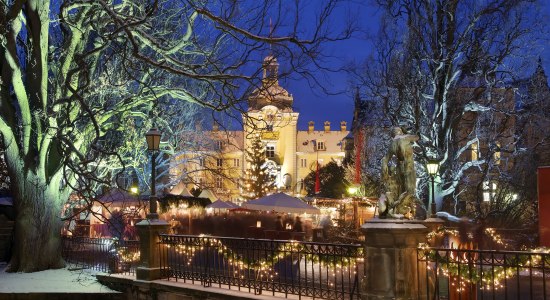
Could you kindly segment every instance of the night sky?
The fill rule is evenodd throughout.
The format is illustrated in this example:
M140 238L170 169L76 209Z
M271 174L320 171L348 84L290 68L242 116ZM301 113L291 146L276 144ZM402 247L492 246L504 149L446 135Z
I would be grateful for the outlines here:
M334 73L318 72L320 77L326 76L327 87L333 93L341 93L336 95L325 95L320 88L310 88L306 80L294 77L282 81L281 85L287 89L294 97L294 106L296 111L300 112L298 127L302 130L306 130L308 121L314 120L316 129L321 129L323 122L327 120L331 122L333 130L338 128L340 121L344 120L351 124L353 107L353 98L354 90L348 76L345 72ZM360 63L372 52L372 43L366 38L369 34L374 35L378 30L379 14L375 8L366 4L353 3L337 11L335 20L343 20L348 16L350 11L356 13L361 29L367 31L358 33L352 39L327 45L326 50L335 56L330 61L331 66L337 66L343 63L354 62ZM546 73L550 76L550 37L546 36L537 48L528 49L532 62L527 63L525 70L528 76L534 72L538 56L542 58ZM543 0L541 11L547 17L542 19L547 21L550 14L550 1ZM279 61L283 65L285 61Z

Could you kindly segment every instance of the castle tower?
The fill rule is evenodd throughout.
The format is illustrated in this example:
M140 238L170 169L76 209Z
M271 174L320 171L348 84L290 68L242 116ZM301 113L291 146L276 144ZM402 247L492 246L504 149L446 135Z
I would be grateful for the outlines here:
M245 147L249 147L254 136L259 134L262 141L266 146L266 151L268 162L273 168L273 172L276 176L276 183L279 188L292 187L296 184L296 148L297 124L299 113L292 111L293 98L291 94L278 84L278 73L279 65L276 58L270 55L263 60L263 76L261 86L254 90L251 94L248 100L249 106L248 111L243 115L244 125L244 143ZM249 167L245 162L244 169Z

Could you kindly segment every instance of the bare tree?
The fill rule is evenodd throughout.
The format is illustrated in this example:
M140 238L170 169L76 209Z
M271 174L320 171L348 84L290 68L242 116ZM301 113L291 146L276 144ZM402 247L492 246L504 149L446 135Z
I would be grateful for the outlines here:
M70 194L75 191L83 197L94 198L97 185L108 185L111 178L102 177L104 166L117 159L121 166L125 160L117 152L125 137L124 133L131 118L140 130L158 119L153 108L160 107L159 101L186 102L221 111L234 106L250 88L259 87L257 62L271 44L279 57L284 56L293 68L305 71L317 63L322 43L348 37L351 31L335 32L328 22L338 1L317 2L314 17L304 23L300 14L303 4L299 1L290 6L278 1L243 3L231 1L171 1L155 0L151 1L69 0L65 1L3 0L0 13L0 131L5 147L5 158L11 180L16 214L14 253L8 270L28 272L63 266L60 248L61 211ZM273 17L272 30L267 29L269 16ZM169 147L164 140L163 148Z
M520 75L510 67L528 46L541 26L533 12L537 1L521 0L476 1L472 0L431 1L417 0L375 1L385 12L376 44L376 51L366 65L367 71L359 76L364 85L367 97L383 104L382 109L392 126L401 126L411 133L419 135L417 158L417 169L422 180L418 190L423 190L427 177L422 164L432 158L439 158L441 164L437 199L447 198L454 201L452 208L456 214L458 199L462 192L461 186L467 176L473 179L483 168L488 175L507 171L506 154L513 154L516 141L513 90L508 88L511 81Z

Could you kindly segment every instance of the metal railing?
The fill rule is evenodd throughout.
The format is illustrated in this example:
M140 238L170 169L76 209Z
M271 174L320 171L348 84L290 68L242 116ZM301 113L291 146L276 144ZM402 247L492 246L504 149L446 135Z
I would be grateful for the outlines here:
M69 237L64 235L62 246L62 255L66 262L71 264L77 267L94 269L100 271L110 273L120 273L135 274L135 269L139 262L139 241L127 241L108 238Z
M546 299L550 298L548 289L550 276L550 254L543 252L510 251L457 249L418 248L418 261L419 273L426 274L424 279L419 281L419 295L425 295L430 299Z
M359 245L317 243L290 241L177 235L160 235L160 248L161 268L166 279L181 280L194 284L199 283L205 286L215 285L221 288L235 289L260 294L267 292L272 295L283 296L294 295L328 299L358 299L360 294L359 280L364 274L363 248Z

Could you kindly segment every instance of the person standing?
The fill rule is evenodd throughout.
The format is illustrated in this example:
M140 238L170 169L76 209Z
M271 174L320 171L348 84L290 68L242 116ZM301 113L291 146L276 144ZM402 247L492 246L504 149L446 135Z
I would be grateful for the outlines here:
M299 216L296 216L293 228L295 232L303 232L302 224L301 220Z
M275 226L275 230L278 231L282 231L284 230L283 221L282 223L282 218L279 214L276 219Z

